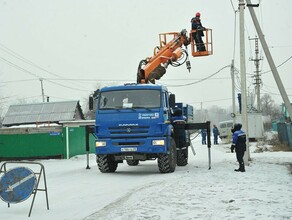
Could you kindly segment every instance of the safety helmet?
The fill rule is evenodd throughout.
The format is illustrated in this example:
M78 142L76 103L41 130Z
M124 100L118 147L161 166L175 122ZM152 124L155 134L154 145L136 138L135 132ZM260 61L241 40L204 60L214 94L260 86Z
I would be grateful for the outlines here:
M235 131L239 131L242 127L242 124L238 123L235 123L232 129L231 130L233 134Z
M237 122L234 126L235 130L240 130L242 128L242 124L238 123Z
M200 17L200 13L198 11L196 14L196 17Z

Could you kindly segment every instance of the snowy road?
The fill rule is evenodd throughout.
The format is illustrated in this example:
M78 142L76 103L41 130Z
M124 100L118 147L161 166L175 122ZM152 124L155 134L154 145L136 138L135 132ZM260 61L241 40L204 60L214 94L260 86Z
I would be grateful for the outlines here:
M287 168L288 164L292 164L292 152L279 152L251 153L252 161L246 169L247 173L238 173L233 171L237 166L234 154L229 153L229 145L222 145L212 146L212 169L208 171L208 152L206 147L195 142L196 156L190 155L189 164L185 167L177 167L175 173L169 174L159 174L156 161L144 162L134 168L121 163L115 173L103 174L97 170L93 155L91 155L90 170L86 170L86 158L81 156L67 160L45 160L41 161L45 166L47 176L50 210L46 210L46 206L44 193L38 192L30 219L54 220L69 219L83 219L87 220L96 219L123 219L127 220L134 219L230 219L292 219L292 176ZM6 203L0 201L0 215L3 220L27 219L32 197L22 203L16 204L8 208Z

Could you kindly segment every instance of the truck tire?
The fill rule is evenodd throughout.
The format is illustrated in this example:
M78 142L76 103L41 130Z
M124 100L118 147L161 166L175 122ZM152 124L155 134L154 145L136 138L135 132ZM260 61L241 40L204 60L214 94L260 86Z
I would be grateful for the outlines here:
M179 149L177 152L177 165L180 166L186 166L188 163L188 148L184 149Z
M171 144L169 152L169 154L159 154L158 159L158 163L159 171L162 173L171 173L175 171L177 160L176 149L176 145L174 140L172 137L171 142Z
M112 156L108 155L97 155L96 159L98 167L99 170L103 173L108 173L115 172L117 168L118 164L117 162L113 160Z
M127 164L130 166L137 166L139 164L139 160L127 160Z

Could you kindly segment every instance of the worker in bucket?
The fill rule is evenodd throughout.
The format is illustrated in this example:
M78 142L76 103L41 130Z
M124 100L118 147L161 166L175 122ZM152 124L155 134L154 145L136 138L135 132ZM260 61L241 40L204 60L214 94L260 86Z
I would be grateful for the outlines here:
M246 136L245 132L241 130L242 126L240 123L236 123L231 130L231 131L233 134L232 139L231 152L233 153L235 149L236 155L236 157L239 164L239 168L234 170L234 171L241 172L245 172L245 167L243 157L246 150Z
M192 18L191 23L192 30L197 30L194 32L192 32L192 36L195 41L197 49L197 51L206 51L206 49L203 41L202 38L204 35L203 30L205 30L205 29L202 25L200 17L200 13L198 12L197 12L195 17Z

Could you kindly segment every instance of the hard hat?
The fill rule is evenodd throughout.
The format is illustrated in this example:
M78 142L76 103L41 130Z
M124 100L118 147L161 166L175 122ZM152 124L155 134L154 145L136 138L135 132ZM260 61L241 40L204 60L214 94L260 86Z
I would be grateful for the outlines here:
M196 17L200 17L200 13L198 11L196 14Z
M234 127L236 130L240 130L242 128L242 124L238 123L237 122L234 126Z
M239 131L242 127L242 124L238 123L235 123L232 129L231 130L233 134L235 131Z

